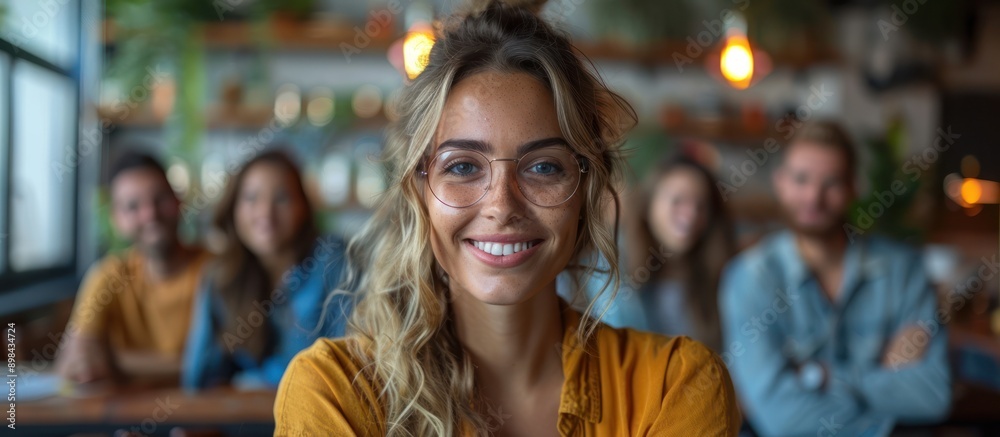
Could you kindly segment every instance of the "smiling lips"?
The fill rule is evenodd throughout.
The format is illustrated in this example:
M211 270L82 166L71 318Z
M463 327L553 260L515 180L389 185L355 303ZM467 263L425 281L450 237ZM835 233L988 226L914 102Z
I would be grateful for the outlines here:
M506 256L526 250L532 247L534 241L529 241L513 243L486 242L470 240L476 248L495 256Z
M543 240L509 241L500 242L494 241L486 241L467 239L466 243L473 255L479 260L492 267L513 267L520 264L536 252L538 246Z

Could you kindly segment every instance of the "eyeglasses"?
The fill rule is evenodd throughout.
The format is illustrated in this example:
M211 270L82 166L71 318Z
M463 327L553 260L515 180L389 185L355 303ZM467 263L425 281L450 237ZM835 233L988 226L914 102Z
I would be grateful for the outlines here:
M582 174L587 172L586 160L562 148L548 147L529 152L518 158L505 158L489 159L480 152L472 150L445 150L433 156L419 173L427 179L428 186L435 197L444 204L456 208L465 208L473 205L485 197L492 184L493 162L508 161L515 163L516 169L515 176L519 190L526 199L537 206L546 207L556 206L566 202L574 195L579 186Z

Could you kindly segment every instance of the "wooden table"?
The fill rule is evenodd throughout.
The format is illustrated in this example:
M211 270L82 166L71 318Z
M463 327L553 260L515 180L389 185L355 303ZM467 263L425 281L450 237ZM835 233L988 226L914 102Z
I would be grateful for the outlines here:
M171 428L181 426L187 429L215 429L226 435L252 436L273 434L273 406L275 393L271 391L240 391L230 388L221 388L198 392L186 392L180 388L114 392L85 398L57 397L17 404L17 429L26 435L48 436L85 435L105 433L109 435L118 429L134 430L149 435L168 435Z

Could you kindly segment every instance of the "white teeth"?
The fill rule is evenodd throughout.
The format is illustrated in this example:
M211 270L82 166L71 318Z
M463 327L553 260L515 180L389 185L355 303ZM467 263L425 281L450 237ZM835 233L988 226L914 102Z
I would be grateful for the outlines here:
M492 242L482 242L473 240L473 245L478 249L495 256L504 256L511 255L518 252L532 248L534 244L528 241L508 244Z

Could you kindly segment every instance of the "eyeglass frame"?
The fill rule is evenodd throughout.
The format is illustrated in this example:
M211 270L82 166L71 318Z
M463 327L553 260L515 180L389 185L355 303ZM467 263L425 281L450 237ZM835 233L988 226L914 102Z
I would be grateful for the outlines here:
M486 196L492 188L493 184L493 163L497 161L507 161L515 163L515 170L520 162L526 156L539 150L535 150L529 151L516 158L495 158L491 159L481 152L477 150L464 149L467 151L476 153L483 157L489 165L490 171L490 181L480 197L470 204L465 206L453 206L442 200L434 190L428 186L433 196L444 205L458 209L468 208L474 206ZM555 207L567 203L578 191L584 175L589 171L587 159L583 155L566 150L566 152L574 156L579 164L578 169L581 175L578 179L573 192L568 195L566 199L556 204L544 206L538 204L530 199L525 194L520 183L516 184L521 195L532 204L544 208ZM428 163L436 161L442 154L453 150L443 150L431 155L425 155L420 167L416 168L416 173L429 181L429 175L426 167Z

